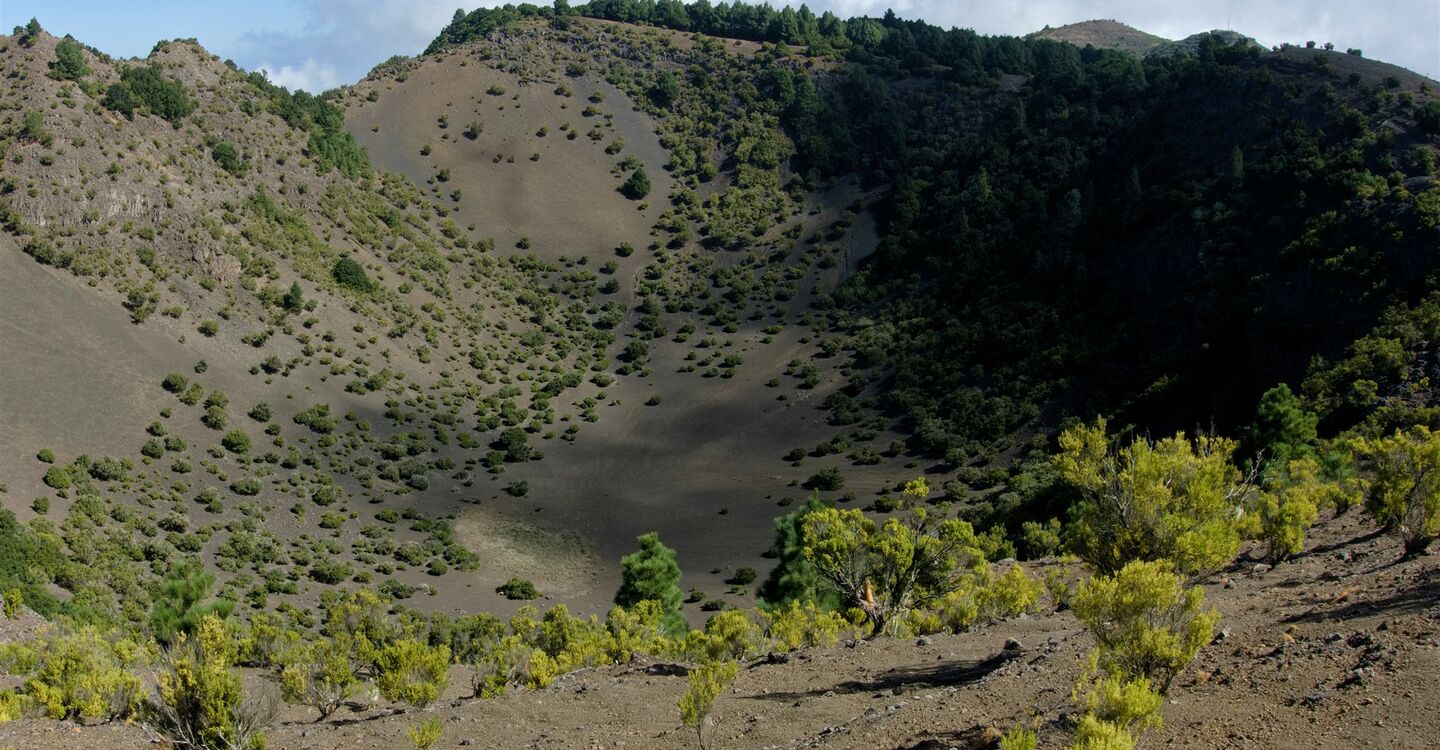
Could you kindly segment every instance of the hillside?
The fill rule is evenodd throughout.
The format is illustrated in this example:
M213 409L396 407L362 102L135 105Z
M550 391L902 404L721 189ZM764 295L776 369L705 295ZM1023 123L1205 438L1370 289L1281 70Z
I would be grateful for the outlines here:
M673 31L578 18L563 29L517 17L511 26L410 61L394 61L328 101L289 95L183 41L158 45L149 62L187 88L196 105L179 129L154 114L125 118L102 104L121 63L89 54L92 84L47 76L58 40L45 34L6 49L31 85L8 92L13 129L54 99L73 113L40 115L37 133L13 140L9 162L11 224L50 282L116 302L136 327L77 310L43 315L93 320L50 344L132 374L124 381L71 379L65 358L33 356L23 384L6 392L20 418L5 426L16 448L1 459L18 513L51 491L35 453L127 459L137 471L101 495L105 504L138 504L155 524L157 488L179 514L187 497L210 509L205 557L233 556L232 533L293 553L228 561L232 595L288 603L326 589L316 578L354 577L430 594L422 606L451 611L518 574L567 603L600 612L618 580L614 562L650 529L680 548L695 589L721 592L736 568L764 569L772 518L822 479L830 497L865 505L925 466L949 499L972 500L971 519L1017 536L1019 521L1063 512L1042 470L1053 426L1067 416L1106 411L1154 429L1213 421L1228 433L1245 424L1260 393L1277 382L1299 383L1316 355L1335 360L1394 303L1421 299L1423 231L1408 229L1377 249L1389 293L1352 285L1354 274L1318 275L1280 251L1346 199L1325 173L1305 170L1326 202L1294 211L1296 139L1255 115L1265 111L1321 133L1341 113L1396 127L1386 147L1408 155L1422 139L1401 109L1429 86L1351 54L1298 63L1290 50L1194 69L1193 57L1159 63L1149 88L1114 88L1082 118L1037 137L1054 96L1090 96L1131 63L1067 52L1018 91L924 75L853 89L834 71L803 77L807 58L694 40ZM1388 216L1414 223L1408 202L1431 178L1418 175L1404 189L1348 205L1336 244ZM899 169L906 180L975 171L930 201L966 210L900 211L909 189L886 184ZM82 303L83 294L33 296L40 280L7 274L17 314ZM373 521L382 508L425 516L440 537L380 534ZM171 372L199 382L194 413L178 417L160 382ZM332 266L348 254L379 282L360 291L337 282ZM1213 202L1236 188L1224 175L1238 142L1249 173L1235 208ZM1343 97L1309 99L1292 87L1309 78L1341 79ZM1348 299L1326 327L1308 326L1307 299ZM1066 141L1087 155L1066 172L1037 157ZM933 159L925 117L951 123L954 140ZM638 170L652 176L647 199L629 200L616 188ZM346 550L348 569L312 570L316 549ZM906 236L963 253L921 257L895 240ZM84 393L105 393L118 408L89 420ZM6 328L16 351L36 351L29 324ZM205 444L238 429L252 445L242 452ZM334 507L282 500L320 485ZM463 546L507 562L473 571ZM183 455L141 454L172 433ZM975 204L977 179L994 175L989 206ZM1009 222L1021 211L1060 214L1058 222ZM1200 203L1217 212L1207 223L1175 208ZM247 499L255 481L280 493L261 503ZM1104 200L1139 182L1143 201ZM284 307L290 283L298 283L303 311ZM49 514L64 520L70 498L53 496ZM328 416L309 428L294 418L315 408ZM289 583L259 583L287 562ZM861 121L859 111L892 113L893 122ZM486 608L514 607L488 592ZM1043 194L1047 205L1007 206ZM1385 162L1377 142L1364 161ZM895 138L866 145L882 127Z
M803 327L791 325L813 294L798 281L833 285L839 270L807 271L809 258L785 268L774 252L755 292L782 284L791 289L766 323L725 301L704 319L689 311L660 321L640 303L656 291L668 297L742 268L742 254L665 253L651 237L661 213L617 193L617 165L633 160L653 175L656 193L672 188L651 116L624 104L627 94L595 75L570 76L558 67L497 70L501 56L553 61L555 46L580 61L646 38L637 30L599 26L600 40L536 30L467 56L447 54L351 89L339 101L382 176L364 166L353 178L317 162L303 115L262 79L229 69L188 41L161 44L149 59L192 91L196 113L182 130L155 116L117 117L75 84L45 75L58 40L45 34L6 50L35 85L11 90L12 112L37 112L50 97L72 102L74 115L41 116L42 135L12 146L10 204L25 252L46 264L30 265L7 244L8 347L34 355L19 362L26 376L7 391L5 474L17 514L30 515L31 498L50 497L47 514L63 521L73 508L42 481L48 467L34 455L114 457L133 467L118 484L98 484L105 507L139 507L148 523L176 526L146 566L155 571L177 555L199 553L221 565L226 593L268 608L312 600L342 576L431 595L410 603L433 610L514 609L490 590L517 574L571 605L603 613L617 580L615 562L651 529L684 549L694 588L720 593L736 567L763 568L773 514L807 491L794 486L836 459L786 466L787 452L831 439L809 383L771 390L815 353ZM852 234L827 227L856 193L839 187L817 197L793 230L833 232L835 251L858 259L873 248L873 225L862 218ZM378 282L373 290L348 289L331 275L331 265L348 254ZM901 477L882 463L854 472L847 489L873 493ZM128 525L92 562L119 556L146 524L123 510L106 511ZM128 595L136 617L149 598L131 582L95 581L88 596ZM231 174L211 154L220 142L235 146L242 165ZM77 378L62 350L105 365ZM253 447L235 452L213 443L237 428ZM168 373L183 375L195 401L161 388ZM91 57L96 80L119 76L120 62ZM304 310L286 310L283 298L290 283L300 284ZM343 569L315 570L315 554L342 554ZM484 111L446 106L473 96L498 102ZM177 537L193 524L206 536L199 550ZM90 321L42 335L44 319ZM834 364L822 361L805 369L832 383ZM98 415L85 394L102 394L113 407ZM618 334L651 351L628 356ZM470 139L460 131L483 118L485 131ZM314 408L324 410L317 424L299 424ZM722 545L711 532L717 521L729 530ZM176 449L142 453L168 438Z
M720 746L887 747L1003 746L1075 747L1421 745L1436 653L1433 543L1440 530L1440 413L1432 342L1440 335L1440 84L1350 50L1257 47L1241 35L1208 33L1169 43L1115 22L1086 22L1013 39L897 18L847 18L763 5L597 2L459 11L421 57L393 57L356 83L319 95L284 90L187 40L161 41L145 59L118 60L30 23L0 40L0 342L9 376L0 392L0 645L0 747L138 746L178 732L175 691L215 692L187 708L213 722L203 750L257 750L268 697L284 696L268 747L394 747L439 725L446 746L689 746L675 709L679 692L720 694L719 723L687 719ZM1133 594L1137 613L1095 614Z

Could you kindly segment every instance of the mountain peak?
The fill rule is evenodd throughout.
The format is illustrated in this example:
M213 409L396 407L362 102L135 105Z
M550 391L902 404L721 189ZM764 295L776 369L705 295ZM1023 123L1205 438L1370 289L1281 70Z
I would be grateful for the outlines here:
M1113 49L1137 56L1143 56L1152 49L1168 41L1164 38L1148 33L1112 19L1096 19L1055 27L1047 27L1030 35L1032 37L1066 42L1083 47L1088 45L1103 49Z

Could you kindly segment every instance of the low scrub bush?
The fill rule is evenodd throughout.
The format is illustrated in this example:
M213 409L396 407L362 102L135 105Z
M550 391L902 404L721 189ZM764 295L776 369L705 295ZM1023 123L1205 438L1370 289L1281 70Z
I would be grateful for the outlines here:
M147 724L156 733L177 747L199 750L262 750L266 747L264 729L273 721L277 708L274 696L267 693L246 694L241 677L231 667L235 654L235 645L229 632L219 618L211 616L202 620L193 636L183 637L162 655L157 694L146 706Z
M1133 679L1143 678L1158 686L1161 693L1166 692L1172 681L1210 640L1220 616L1212 610L1203 610L1204 594L1199 585L1186 589L1184 579L1166 562L1135 561L1125 566L1113 576L1097 576L1080 585L1073 606L1077 618L1088 627L1097 640L1097 665L1108 674Z
M1383 529L1400 537L1406 558L1423 554L1440 534L1440 433L1433 432L1424 426L1417 426L1407 431L1399 431L1387 437L1357 441L1356 451L1371 464L1374 474L1366 501L1366 509Z
M407 703L419 707L424 707L439 697L448 682L448 669L451 653L448 646L442 645L433 647L414 639L402 639L381 648L375 657L376 685L381 695L388 700Z
M1188 441L1182 433L1156 442L1141 438L1124 447L1110 447L1104 419L1092 425L1073 427L1060 435L1061 453L1055 458L1059 477L1082 493L1083 499L1074 506L1070 540L1071 550L1101 574L1114 574L1132 560L1168 560L1186 576L1204 576L1220 568L1236 556L1241 541L1237 514L1254 490L1251 478L1243 475L1229 463L1236 444L1230 439L1207 436Z
M25 644L29 666L22 690L46 716L55 719L98 719L111 720L127 718L139 708L142 692L141 679L131 671L138 663L142 650L130 640L104 634L94 626L62 624L47 626L35 640Z
M332 638L324 638L294 649L284 658L281 676L282 697L288 702L302 704L317 709L320 721L329 716L353 694L359 684L356 674L363 665L359 663L353 638L348 634L338 634Z

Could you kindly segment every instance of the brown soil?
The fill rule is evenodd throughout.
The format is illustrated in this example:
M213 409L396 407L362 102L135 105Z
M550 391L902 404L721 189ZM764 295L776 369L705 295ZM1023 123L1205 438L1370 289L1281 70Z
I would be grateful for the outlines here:
M612 85L592 76L534 82L479 62L473 55L457 53L425 60L409 72L404 83L364 81L355 88L360 95L379 90L378 101L352 100L346 124L381 171L402 173L418 185L433 184L444 196L459 188L462 192L456 223L475 226L474 236L493 238L499 251L509 253L521 238L530 239L530 252L548 260L587 255L608 259L622 241L644 248L650 228L665 209L672 181L663 168L668 158L646 116L634 110L626 96ZM648 210L616 191L626 175L611 171L627 154L641 159L653 184ZM602 92L605 100L592 106L614 116L613 127L605 127L603 115L583 116L592 92ZM471 121L483 124L483 130L473 141L463 134ZM606 146L618 138L624 140L624 152L607 155ZM597 124L605 134L594 142L586 134ZM432 180L442 168L451 171L448 183ZM573 93L566 98L553 92L562 81ZM580 135L571 141L560 127L568 123ZM440 129L437 118L448 115L448 127ZM432 150L427 157L419 152L428 143ZM502 89L506 93L494 96L486 91Z

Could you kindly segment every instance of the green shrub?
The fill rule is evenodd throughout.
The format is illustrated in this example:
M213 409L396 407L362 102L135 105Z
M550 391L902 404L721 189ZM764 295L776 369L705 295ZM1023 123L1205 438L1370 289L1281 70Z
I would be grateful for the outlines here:
M46 627L35 640L25 644L34 661L22 689L48 717L55 719L120 719L130 716L139 706L142 688L140 677L130 672L141 652L132 641L104 635L93 625L74 625L62 623Z
M802 483L802 488L820 491L838 491L844 487L845 480L839 469L831 466L812 475Z
M946 519L921 505L880 525L857 509L824 508L805 514L800 529L805 559L825 583L839 595L844 606L861 609L870 625L872 634L894 631L912 608L924 608L962 586L970 571L985 560L972 526L961 519ZM913 504L929 492L922 481L907 484L905 498Z
M1396 431L1393 436L1356 441L1356 451L1372 465L1375 476L1369 487L1365 508L1383 529L1401 537L1406 558L1423 554L1440 533L1440 433L1432 432L1425 426L1417 426L1407 431Z
M1110 750L1139 747L1141 734L1162 725L1160 710L1164 701L1162 695L1153 689L1148 679L1107 673L1099 668L1098 654L1092 652L1089 663L1072 693L1072 699L1085 711L1077 724L1073 750Z
M349 633L340 633L331 638L323 638L291 650L282 659L281 684L283 700L313 707L319 712L319 718L324 719L336 710L352 695L359 684L356 674L362 667L355 655L355 643Z
M321 507L326 507L335 503L343 496L343 489L338 485L331 483L326 483L317 487L311 496L312 502Z
M11 511L0 508L0 590L20 592L22 600L31 609L45 617L53 617L62 610L62 606L50 589L50 577L63 574L71 564L60 548L60 540L52 535L38 533L28 525L19 523Z
M140 452L144 456L149 458L156 459L163 457L165 451L164 444L158 440L152 439L143 444Z
M328 434L334 431L338 423L330 414L330 407L326 404L316 404L296 414L292 420L297 424L307 427L313 432L320 434Z
M33 110L27 110L23 119L21 127L17 135L20 140L40 144L48 148L53 142L53 135L44 127L44 118L42 114ZM57 260L54 247L46 245L43 251L37 247L35 251L27 250L41 262L52 265L58 265L53 261Z
M87 467L88 475L97 481L107 482L123 480L128 475L130 460L106 456L92 460Z
M1062 527L1059 519L1053 518L1043 524L1036 521L1026 521L1021 524L1021 542L1027 559L1031 560L1054 556L1060 552L1062 545L1062 539L1061 535Z
M1056 467L1062 479L1084 495L1072 510L1070 549L1102 574L1114 573L1133 560L1170 560L1180 572L1196 577L1213 572L1234 558L1240 546L1238 512L1254 488L1229 462L1236 443L1224 438L1203 436L1191 442L1181 434L1155 442L1142 438L1115 450L1107 444L1104 419L1092 425L1072 427L1060 435L1061 454L1056 457Z
M352 568L346 563L338 559L328 558L317 562L309 569L309 576L314 580L322 584L335 585L343 582L349 578L353 572Z
M0 691L0 723L18 720L24 716L29 708L30 702L27 696L13 691Z
M39 451L36 456L37 460L44 463L51 464L55 463L56 457L51 449L46 448Z
M688 689L677 703L683 725L696 731L698 741L702 749L706 747L704 732L704 728L718 698L735 678L738 673L738 663L731 661L719 663L706 664L690 671Z
M544 650L534 647L516 634L490 641L488 646L479 650L471 661L475 667L471 682L475 697L494 698L504 694L509 685L519 685L537 689L549 687L560 670L560 664ZM534 614L534 608L525 607L511 621L512 630L538 636L537 629L542 626L526 613ZM569 624L576 622L564 615Z
M242 496L253 496L258 495L263 488L261 483L257 479L250 477L246 477L234 481L229 485L229 489L235 494Z
M934 632L942 629L957 633L966 631L972 627L1019 615L1035 608L1043 584L1028 576L1019 565L1013 566L997 577L988 564L982 560L974 561L969 572L960 576L949 592L935 601L931 610L920 612L911 622L911 630L921 632Z
M331 274L334 280L343 287L362 293L372 293L375 289L375 285L361 265L350 257L342 257L332 266Z
M43 479L44 484L54 489L61 490L65 490L72 486L74 479L71 470L69 466L52 466L47 469Z
M496 593L502 595L511 600L532 600L539 597L539 593L531 581L517 577L513 577L495 589Z
M263 730L274 720L276 705L262 695L246 697L242 678L230 668L236 649L230 634L218 618L210 616L201 621L194 636L183 638L162 655L156 697L147 704L148 726L174 746L203 750L264 750L266 746Z
M998 746L999 750L1036 750L1039 738L1034 731L1016 727L1005 732Z
M836 612L823 610L812 601L806 601L803 605L798 601L792 600L784 607L771 609L766 627L766 635L770 642L770 647L786 653L804 647L828 647L836 645L844 632L856 629Z
M407 703L419 707L424 707L439 697L448 682L448 669L450 658L450 648L444 645L432 647L416 640L402 639L388 645L381 649L375 658L376 685L382 696L388 700Z
M201 421L204 426L214 430L220 430L225 428L228 423L228 415L223 407L215 406L209 406L205 410L201 417Z
M249 436L244 432L240 430L232 430L224 435L221 441L221 445L227 450L236 454L248 454L251 448L251 444Z
M1076 728L1074 741L1067 750L1132 750L1136 747L1134 738L1119 725L1103 721L1092 715L1086 714L1080 718Z
M1266 543L1266 558L1272 564L1277 564L1304 548L1305 534L1317 518L1320 505L1330 499L1337 486L1319 479L1320 466L1315 459L1309 457L1290 461L1280 487L1259 494L1245 521L1252 533Z
M1098 653L1092 653L1089 664L1076 689L1077 702L1095 719L1116 725L1134 735L1161 725L1160 711L1164 701L1161 694L1153 690L1150 682L1147 678L1108 674L1099 668Z
M1073 605L1076 617L1090 629L1097 641L1098 666L1108 674L1134 679L1145 678L1165 693L1173 679L1211 639L1213 629L1220 617L1216 612L1203 610L1204 594L1199 585L1186 590L1184 579L1164 561L1136 561L1128 564L1112 576L1097 576L1081 584Z
M528 461L534 457L534 449L528 444L528 436L523 429L517 427L504 430L492 446L502 452L504 461L513 463Z
M769 645L764 637L764 630L757 619L764 617L753 611L734 609L718 613L708 620L703 631L693 630L675 645L687 660L702 663L712 663L721 661L750 658L764 651Z
M225 171L233 175L241 175L244 170L244 164L236 148L228 142L219 142L212 150L212 159Z
M743 567L736 570L730 579L726 580L728 584L739 586L747 586L753 583L757 578L756 572L753 568L747 567Z
M433 717L425 720L412 727L407 728L406 733L413 746L418 750L428 750L440 740L443 734L443 725L439 718Z

